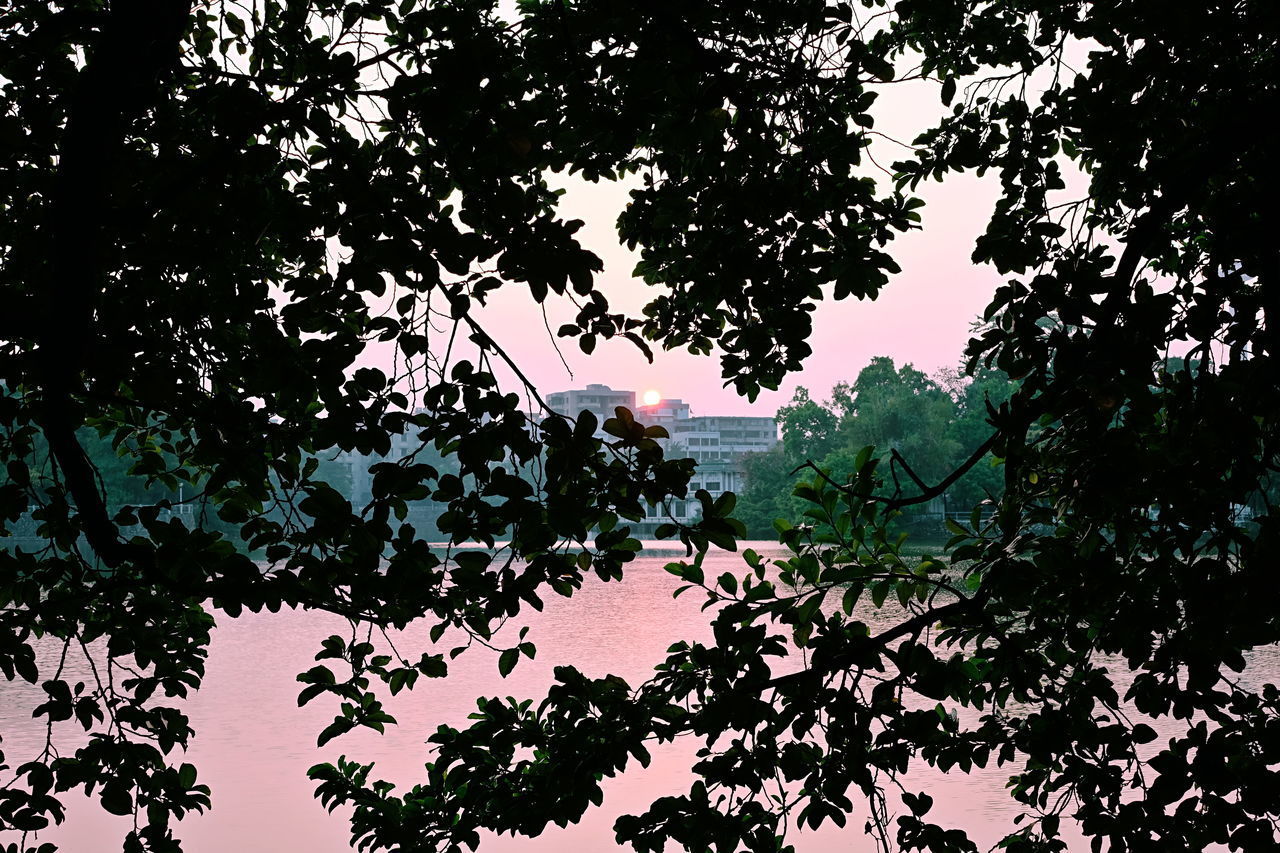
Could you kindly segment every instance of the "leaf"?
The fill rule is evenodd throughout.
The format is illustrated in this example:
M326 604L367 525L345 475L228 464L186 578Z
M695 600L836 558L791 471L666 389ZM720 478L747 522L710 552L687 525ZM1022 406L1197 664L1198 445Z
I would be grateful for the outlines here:
M320 733L317 739L317 747L322 747L331 740L350 731L355 727L355 723L351 719L344 717L335 717L333 722Z
M860 584L851 584L844 592L842 598L842 609L846 615L852 615L863 589Z
M298 707L302 707L316 697L329 690L329 686L322 684L314 684L303 689L299 694L297 698L297 703Z
M923 793L916 795L906 792L902 793L902 799L914 815L918 817L926 814L932 807L934 799L927 794Z
M473 550L463 550L454 554L453 561L459 568L471 572L479 572L487 568L493 557L485 551Z
M317 665L306 672L298 675L295 680L304 683L324 685L331 685L335 683L335 677L332 671L328 667L321 665Z
M515 667L520 657L520 650L517 648L503 650L500 655L498 665L498 669L501 676L505 677L511 673Z
M1150 726L1143 723L1139 723L1133 727L1131 734L1134 742L1138 744L1144 744L1152 742L1157 739L1157 732Z
M133 811L133 798L129 789L119 782L113 780L107 782L103 787L99 798L104 810L111 814L122 816L132 815Z
M648 767L651 760L650 754L643 744L635 743L630 746L631 753L642 767Z
M183 787L189 789L195 784L197 777L197 771L194 766L188 763L182 763L178 772L178 782Z

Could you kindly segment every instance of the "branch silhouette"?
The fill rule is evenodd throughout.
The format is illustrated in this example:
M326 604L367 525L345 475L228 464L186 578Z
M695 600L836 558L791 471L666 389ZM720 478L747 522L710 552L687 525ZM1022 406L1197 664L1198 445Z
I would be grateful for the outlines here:
M922 490L920 494L909 497L875 495L862 493L855 489L849 484L841 484L834 480L810 459L793 470L792 475L804 469L811 470L827 483L846 494L864 501L883 503L891 510L927 502L937 497L974 467L996 444L1002 433L998 429L982 443L967 459L936 485L929 487L919 478L896 449L891 452L893 461L901 464L912 479Z

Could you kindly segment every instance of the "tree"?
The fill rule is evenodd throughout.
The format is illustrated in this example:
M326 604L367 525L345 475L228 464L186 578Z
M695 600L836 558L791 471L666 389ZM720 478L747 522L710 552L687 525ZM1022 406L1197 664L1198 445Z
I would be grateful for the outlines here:
M800 386L796 391L791 402L779 409L776 415L782 434L783 450L787 457L798 462L806 459L821 458L831 451L835 445L839 418L837 414L811 398L807 389Z
M739 495L735 515L744 525L749 539L772 539L775 535L774 522L778 519L797 520L802 509L797 507L792 495L796 480L795 470L798 464L779 446L768 451L748 455L741 461L746 477L746 486Z
M825 459L837 444L838 417L834 412L811 398L807 389L801 386L795 392L792 400L777 411L776 418L782 433L782 443L767 452L749 455L743 461L747 486L738 497L736 514L751 538L772 538L775 534L773 524L776 519L797 519L804 509L791 495L797 477L796 470L807 460Z
M501 355L468 309L501 283L582 298L583 348L598 336L636 335L637 322L609 315L591 280L600 262L578 244L542 174L571 164L596 176L632 168L559 117L563 88L573 80L524 56L565 50L560 35L528 38L483 6L281 3L211 9L154 0L20 2L0 9L0 133L11 163L0 177L0 382L10 392L0 399L6 479L0 487L0 516L9 528L32 505L45 548L0 553L0 673L42 683L49 700L34 711L52 723L72 720L95 735L85 747L61 758L54 749L18 767L0 799L0 827L28 832L62 817L61 793L81 787L114 813L139 815L127 849L172 849L170 820L209 803L194 768L175 760L191 731L173 702L200 684L214 609L228 615L287 606L327 609L359 623L396 626L425 615L488 639L493 625L549 588L569 595L588 572L614 578L639 546L617 518L641 519L645 505L684 490L690 466L662 459L652 437L628 420L610 449L593 439L594 424L552 418L536 442L517 395L499 391L490 364ZM358 725L381 729L389 720L369 682L399 690L447 670L438 653L401 660L341 642L335 653L350 677L317 666L304 696L348 699L321 742ZM104 493L80 428L90 423L127 451L135 483L160 485L216 507L216 523L169 523L161 506L117 507ZM353 508L319 473L335 452L384 452L405 431L457 461L455 471L429 465L423 453L376 467L370 505ZM101 681L80 688L36 664L36 636L86 655L93 640L107 638ZM442 535L458 543L508 536L523 568L481 552L443 561L425 543ZM434 531L403 524L410 503L430 496L448 506ZM376 342L397 347L397 376L356 363L361 352ZM543 471L538 491L510 471L537 458ZM139 521L147 537L122 535ZM51 486L30 475L47 469Z
M955 402L925 374L909 365L897 369L890 357L875 357L859 374L855 383L841 394L842 389L837 386L834 397L844 399L841 431L844 447L853 450L869 445L878 447L885 456L895 450L909 461L913 472L933 482L945 476L954 468L959 447L949 433L955 414ZM882 463L887 468L891 460Z
M987 419L996 406L1007 401L1014 387L1000 371L981 368L973 378L948 370L933 379L907 364L899 370L888 356L873 358L852 383L840 382L832 390L829 408L811 399L807 390L799 388L792 402L777 412L784 434L781 448L746 459L747 485L738 503L737 514L753 538L771 534L773 520L801 521L809 507L790 495L797 483L806 482L816 470L841 483L856 471L861 450L871 446L877 463L899 487L914 486L916 477L935 482L945 477L987 440L992 431ZM967 510L1002 491L1002 476L991 457L982 464L967 466L961 477L942 492L926 517L926 532L935 537L945 535L935 507L947 504Z
M97 734L83 750L22 765L0 799L1 825L30 831L61 815L60 793L84 787L110 811L138 816L128 849L174 849L168 820L208 804L195 769L169 758L190 732L168 700L199 685L214 610L307 606L390 627L424 616L497 644L496 624L547 591L570 595L592 573L614 579L639 547L626 525L669 496L685 497L689 465L663 457L654 432L620 411L599 443L593 418L552 412L531 431L516 394L500 391L493 368L505 355L470 310L498 287L527 287L536 299L576 298L581 312L559 332L589 352L608 336L720 354L725 379L749 396L802 366L817 299L875 296L897 269L886 244L920 221L919 183L969 170L998 174L1003 192L974 256L1006 275L968 352L971 370L994 365L1019 384L987 417L993 431L953 473L898 489L868 452L845 482L817 476L800 491L827 525L783 530L794 556L773 566L748 553L742 576L704 577L700 557L709 541L732 544L732 499L707 507L700 525L675 531L698 553L678 571L712 598L716 645L678 644L652 680L635 687L566 670L541 706L486 706L470 729L437 733L439 751L420 788L398 796L355 763L314 769L323 802L353 804L353 835L369 849L457 849L484 827L528 833L578 817L598 796L598 780L644 758L646 741L689 734L706 740L694 787L616 825L636 849L779 850L782 823L867 818L887 848L973 851L963 835L929 821L932 799L907 787L913 758L942 768L1007 765L1027 819L1011 828L1005 850L1060 850L1063 814L1110 850L1277 848L1280 693L1234 677L1251 650L1280 640L1272 592L1277 531L1269 507L1246 526L1237 515L1276 468L1277 166L1257 118L1276 112L1280 23L1271 3L1210 1L1190 11L1144 0L1092 3L899 0L887 5L522 2L517 24L481 4L261 2L249 10L145 0L15 2L0 12L0 139L13 154L0 176L0 426L9 480L0 489L0 517L13 522L35 501L47 549L0 554L0 672L45 684L39 717L77 721ZM149 537L122 539L76 431L89 422L181 463L163 476L197 491L267 562L256 565L217 532L138 513ZM593 283L600 262L579 244L543 174L558 168L595 180L637 176L619 236L641 250L640 274L658 290L642 318L614 314ZM344 701L321 740L390 723L377 698L448 669L430 650L417 662L334 637L301 697ZM1003 488L989 525L959 529L944 555L912 563L885 529L896 513L939 494L990 453L1003 459ZM934 80L949 112L909 148L885 187L868 154L879 88L905 78ZM335 450L380 450L404 430L458 460L456 475L407 459L377 468L371 504L353 508L305 461ZM37 635L79 650L105 637L105 667L137 673L76 690L34 658ZM447 504L440 532L490 547L440 560L403 516L425 494ZM396 376L356 363L373 340L398 348ZM40 440L56 468L56 484L40 491L28 473ZM858 605L868 600L893 620L873 633ZM804 665L777 675L769 660L800 650ZM517 640L500 658L504 672L533 650ZM507 473L512 462L542 466L537 484ZM1080 171L1084 197L1068 196L1064 168ZM1153 717L1180 732L1156 745ZM910 812L888 824L889 795Z
M980 446L991 434L989 420L991 413L1007 402L1017 387L1003 372L979 367L974 374L952 385L959 409L949 431L950 438L966 457ZM1004 477L999 459L989 456L976 464L948 490L946 497L948 505L960 511L968 511L981 502L998 497L1003 490Z

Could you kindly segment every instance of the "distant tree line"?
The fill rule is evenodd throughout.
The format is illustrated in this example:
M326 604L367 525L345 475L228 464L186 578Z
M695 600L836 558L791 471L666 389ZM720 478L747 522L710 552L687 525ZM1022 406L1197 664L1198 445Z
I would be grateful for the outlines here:
M152 506L197 517L198 526L223 533L241 552L253 552L239 536L236 521L223 517L231 513L209 499L207 476L180 461L159 423L142 428L120 427L112 430L92 422L76 431L75 436L90 465L108 510L113 514L124 512L121 518L137 517L133 510ZM63 476L42 434L31 437L31 451L0 469L0 490L15 492L27 487L35 497L26 508L38 523L48 519L42 497L61 489ZM344 495L351 495L351 464L340 454L332 451L309 457L315 460L315 474ZM279 517L282 510L264 506L260 511ZM11 545L0 538L0 550ZM0 394L8 396L10 392L0 387Z
M890 460L894 450L916 476L930 485L937 483L977 450L991 433L987 406L1006 402L1017 385L1004 372L987 368L969 379L957 371L941 371L931 376L908 364L897 366L892 358L879 355L859 373L855 381L835 384L826 403L813 398L805 387L798 388L792 400L776 413L784 440L771 451L746 457L747 485L738 500L737 515L752 537L773 537L775 519L800 520L811 503L792 494L797 483L812 480L817 472L805 466L808 462L837 482L845 482L857 468L858 454L869 445L881 463L879 470L891 489L895 472L904 487L913 486L900 461L894 471ZM999 459L990 454L946 490L940 500L948 511L968 511L990 497L998 497L1004 488Z

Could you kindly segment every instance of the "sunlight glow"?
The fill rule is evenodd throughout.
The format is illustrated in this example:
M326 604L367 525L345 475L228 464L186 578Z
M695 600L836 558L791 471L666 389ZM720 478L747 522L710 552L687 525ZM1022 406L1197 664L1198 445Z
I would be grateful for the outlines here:
M653 406L658 404L661 400L661 394L656 390L646 390L642 396L643 404L646 406Z

